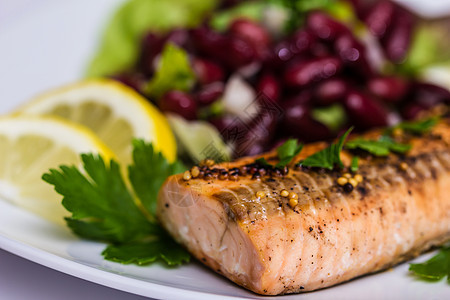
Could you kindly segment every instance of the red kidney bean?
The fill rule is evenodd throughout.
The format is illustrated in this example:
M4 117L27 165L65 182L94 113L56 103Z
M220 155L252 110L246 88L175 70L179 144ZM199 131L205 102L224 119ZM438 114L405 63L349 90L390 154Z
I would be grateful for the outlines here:
M255 54L256 54L255 50L250 43L245 40L238 37L229 38L226 50L223 54L223 59L228 62L228 64L236 68L243 66L252 62L255 58Z
M277 103L280 99L281 92L281 88L280 84L274 75L270 73L264 73L259 80L257 87L257 92L261 92L266 96L272 101Z
M347 93L348 89L348 85L346 81L342 79L338 78L333 78L321 82L316 86L314 94L316 101L319 105L329 105L343 100Z
M328 128L311 117L309 106L300 103L294 100L283 102L283 106L285 113L284 117L281 123L280 130L281 130L280 134L284 136L289 136L297 138L303 141L312 141L330 138L331 134Z
M336 40L334 46L336 52L344 62L348 65L359 74L365 76L372 76L373 72L370 65L367 60L366 55L366 50L363 44L354 38L352 34L341 34Z
M400 7L396 7L395 16L390 25L386 33L381 40L381 43L383 47L386 57L390 60L396 63L400 63L404 59L406 55L410 45L415 21L412 14Z
M208 121L222 134L223 138L228 142L231 136L228 132L229 131L237 130L238 131L243 130L244 127L245 129L245 125L241 122L239 120L236 116L228 115L223 115L225 116L215 117L209 120Z
M290 107L288 106L304 105L308 106L312 104L313 97L313 93L312 89L308 88L304 89L299 90L301 91L291 91L284 102L286 103L282 105L282 108L287 109Z
M412 87L412 99L420 105L428 109L438 104L443 103L450 104L450 91L444 88L429 83L415 82Z
M342 65L340 60L334 57L323 57L300 62L293 64L285 71L284 76L285 83L289 86L294 87L303 87L315 82L325 79L329 78L336 74L340 71Z
M387 116L388 112L383 106L367 95L355 90L348 93L345 99L344 104L347 112L349 116L356 126L363 128L379 127L387 125Z
M408 90L409 85L407 80L399 77L395 77L391 76L392 77L376 77L369 80L367 85L370 92L374 95L387 102L393 103L397 103L402 101Z
M165 93L159 101L159 108L164 112L172 112L177 114L183 117L187 120L195 120L197 117L197 105L192 96L187 93L175 90Z
M394 11L395 5L391 1L381 0L383 1L378 1L374 3L374 4L368 12L364 20L368 28L373 35L380 38L384 36L387 30L391 23L394 16Z
M265 58L265 63L269 68L278 70L282 68L287 64L285 63L289 61L294 57L295 53L295 48L294 50L292 44L287 41L284 40L275 45L269 52L269 55Z
M225 37L221 34L205 26L201 26L203 27L198 27L190 30L190 35L196 49L201 53L205 55L213 55L214 53L209 50L216 50L223 46L225 42Z
M240 18L233 21L228 30L228 32L245 40L251 43L255 49L258 57L263 58L271 41L271 38L269 34L266 29L259 24L251 20L247 19Z
M416 118L422 112L426 110L426 108L416 103L411 103L402 108L401 113L402 117L407 120L411 120Z
M132 88L141 93L144 87L147 80L142 74L138 73L122 73L112 76L111 78L120 82Z
M207 84L218 81L223 81L225 76L224 70L220 66L220 65L210 60L196 57L198 58L194 58L192 63L194 72L195 72L198 80L201 84Z
M290 38L291 42L291 46L290 48L293 53L297 54L301 54L306 53L310 50L312 46L316 44L317 40L317 36L311 33L311 31L305 29L301 29L294 33L292 37Z
M205 106L210 104L214 102L219 99L219 97L223 94L224 88L224 83L219 81L211 83L210 83L201 87L197 93L196 96L197 101L200 105Z
M344 25L336 21L323 12L316 11L309 14L307 18L306 25L309 30L314 34L321 39L328 41L332 41L336 39L340 35L344 33L350 33L349 29Z
M157 55L161 52L164 44L164 38L161 36L154 33L149 33L144 36L141 45L141 52L138 63L139 68L144 74L149 75L153 74L154 70L154 60Z
M369 9L368 4L368 2L363 0L364 1L358 0L347 0L353 7L354 10L359 19L363 19L366 16Z
M255 59L255 51L251 44L245 40L239 37L233 37L218 33L206 27L200 27L191 30L191 36L196 49L205 56L215 58L229 67L235 69L245 65L251 62Z
M173 30L168 33L165 39L166 43L170 42L180 47L187 49L190 42L190 38L188 30L182 28L178 28Z
M239 156L254 155L268 150L269 145L274 135L276 129L277 119L274 115L268 112L264 112L255 116L246 126L242 128L244 131L241 137L234 142L235 153Z

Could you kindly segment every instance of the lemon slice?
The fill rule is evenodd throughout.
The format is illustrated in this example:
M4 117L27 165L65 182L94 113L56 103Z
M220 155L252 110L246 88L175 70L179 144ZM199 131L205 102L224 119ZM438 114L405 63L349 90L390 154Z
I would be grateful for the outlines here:
M116 154L118 159L126 166L131 162L132 138L138 138L143 139L148 142L152 142L155 148L163 153L168 160L173 161L176 155L176 146L174 137L164 116L151 104L135 91L115 81L109 80L90 80L57 89L34 99L18 110L17 114L46 115L55 115L86 126L99 136L102 141Z
M61 204L61 196L56 193L51 186L42 180L41 176L51 168L56 168L62 164L79 166L81 162L79 153L98 153L107 161L114 157L110 149L90 131L81 126L57 119L51 118L21 117L1 117L0 122L0 198L6 200L40 215L49 220L62 224L64 216L68 214Z

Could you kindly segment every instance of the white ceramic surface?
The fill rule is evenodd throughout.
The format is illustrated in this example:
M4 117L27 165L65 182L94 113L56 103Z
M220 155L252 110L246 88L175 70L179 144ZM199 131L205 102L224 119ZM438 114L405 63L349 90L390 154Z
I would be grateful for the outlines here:
M170 269L158 264L148 267L126 266L103 260L100 254L104 245L77 239L67 229L58 227L38 217L0 200L0 248L43 265L77 277L128 292L155 298L188 299L223 299L229 297L234 297L254 299L260 297L237 286L196 263L191 263L175 269ZM9 20L8 26L0 27L0 114L4 114L33 95L49 88L81 78L85 66L94 48L100 31L105 20L110 12L120 0L67 0L63 1L47 0L44 5L26 14L19 19ZM450 299L450 286L443 281L436 283L421 282L408 275L408 264L402 264L392 270L358 279L335 287L307 294L276 297L283 299ZM416 261L423 261L431 255L420 256Z

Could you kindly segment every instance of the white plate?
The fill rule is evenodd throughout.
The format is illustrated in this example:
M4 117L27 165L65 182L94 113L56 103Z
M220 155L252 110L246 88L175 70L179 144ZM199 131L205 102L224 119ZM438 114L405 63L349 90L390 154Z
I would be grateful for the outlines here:
M170 269L158 264L148 267L126 266L102 260L101 252L105 245L76 239L67 229L55 226L38 217L0 200L0 247L6 250L35 262L66 273L110 287L141 295L158 298L195 299L223 299L229 297L254 298L260 297L237 286L196 263L192 263L175 269ZM9 20L8 26L0 28L0 114L6 113L36 93L41 92L49 88L81 78L85 65L93 50L101 28L109 13L120 0L68 0L62 1L46 0L45 5L28 13L26 17L15 20ZM450 299L450 287L443 281L436 283L423 283L408 275L408 264L403 264L392 270L362 278L331 288L311 293L278 297L286 300L293 299ZM417 259L423 261L431 255L428 254Z

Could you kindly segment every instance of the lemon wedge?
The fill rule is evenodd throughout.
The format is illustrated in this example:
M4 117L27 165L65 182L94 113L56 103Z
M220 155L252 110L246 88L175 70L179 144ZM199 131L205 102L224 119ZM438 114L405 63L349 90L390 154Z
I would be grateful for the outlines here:
M0 198L4 199L29 210L49 220L62 224L63 218L67 213L61 204L61 196L56 193L51 186L42 180L41 176L51 168L56 168L62 164L81 166L80 153L98 153L107 161L115 157L112 151L90 131L81 126L57 118L19 117L0 117Z
M162 152L169 161L174 161L176 154L176 148L175 139L163 114L143 97L129 87L112 80L104 79L100 80L90 80L67 86L51 91L32 100L19 109L15 114L24 115L55 115L88 127L114 152L121 163L126 166L131 163L132 139L139 138L152 143L156 149Z

